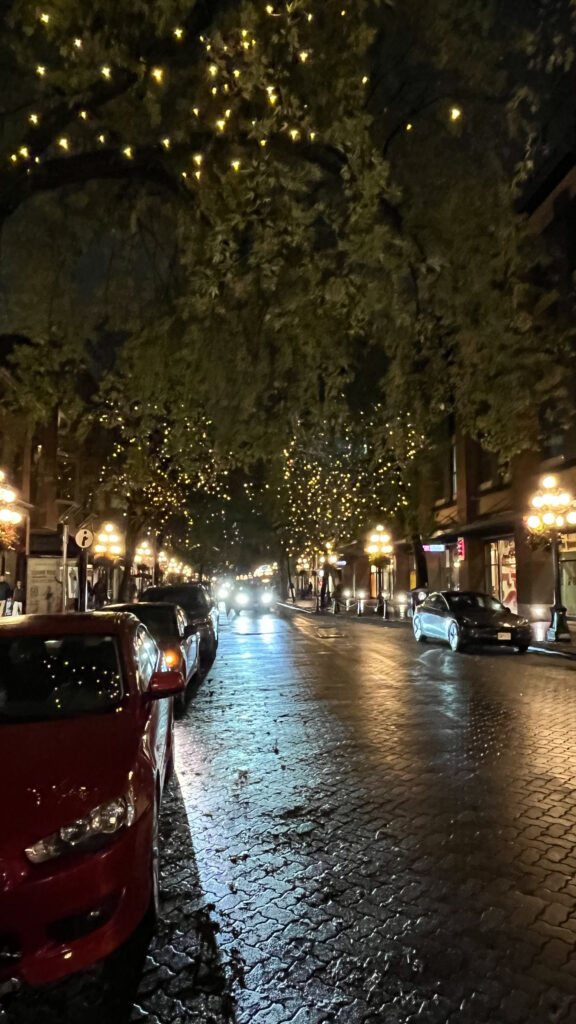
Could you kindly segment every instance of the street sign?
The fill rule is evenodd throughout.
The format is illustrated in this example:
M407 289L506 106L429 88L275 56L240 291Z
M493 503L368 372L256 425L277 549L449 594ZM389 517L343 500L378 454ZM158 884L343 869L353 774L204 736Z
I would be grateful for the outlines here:
M92 531L83 527L76 533L75 538L76 544L82 549L86 549L91 547L94 540L94 535Z

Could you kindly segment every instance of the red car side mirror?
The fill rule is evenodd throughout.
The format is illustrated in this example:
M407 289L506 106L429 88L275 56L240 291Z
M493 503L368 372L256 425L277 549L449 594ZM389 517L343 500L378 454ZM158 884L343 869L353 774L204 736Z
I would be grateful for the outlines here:
M152 675L149 686L149 695L151 699L159 699L174 696L184 690L186 685L185 679L182 673L178 670L171 670L162 672L157 671Z

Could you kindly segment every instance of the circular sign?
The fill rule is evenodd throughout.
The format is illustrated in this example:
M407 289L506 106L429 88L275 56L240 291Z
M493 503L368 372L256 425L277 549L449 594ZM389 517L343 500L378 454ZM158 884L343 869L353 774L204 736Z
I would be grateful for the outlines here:
M82 549L86 549L91 547L94 540L94 535L90 529L82 528L76 533L75 538L76 544Z

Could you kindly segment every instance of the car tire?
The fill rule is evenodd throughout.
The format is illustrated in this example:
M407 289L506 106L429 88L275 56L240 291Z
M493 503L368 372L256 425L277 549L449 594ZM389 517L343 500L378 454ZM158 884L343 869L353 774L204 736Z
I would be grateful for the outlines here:
M413 629L414 637L417 643L425 643L427 638L426 637L422 630L421 622L418 617L413 620Z
M460 630L456 622L452 621L448 629L448 640L451 650L454 652L460 651L463 645Z
M527 653L529 644L521 644L520 646L519 644L517 649L519 654L523 654Z
M179 720L183 717L186 711L187 703L187 693L185 689L174 697L174 717Z

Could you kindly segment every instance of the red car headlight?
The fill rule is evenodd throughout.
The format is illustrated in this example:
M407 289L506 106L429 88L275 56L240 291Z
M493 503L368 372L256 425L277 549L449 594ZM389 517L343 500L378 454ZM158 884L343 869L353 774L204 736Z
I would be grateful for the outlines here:
M34 864L40 864L58 857L74 849L88 848L97 840L107 836L111 836L132 824L135 817L135 807L133 794L130 790L126 795L98 806L91 811L89 815L74 821L33 845L25 849L26 858Z

